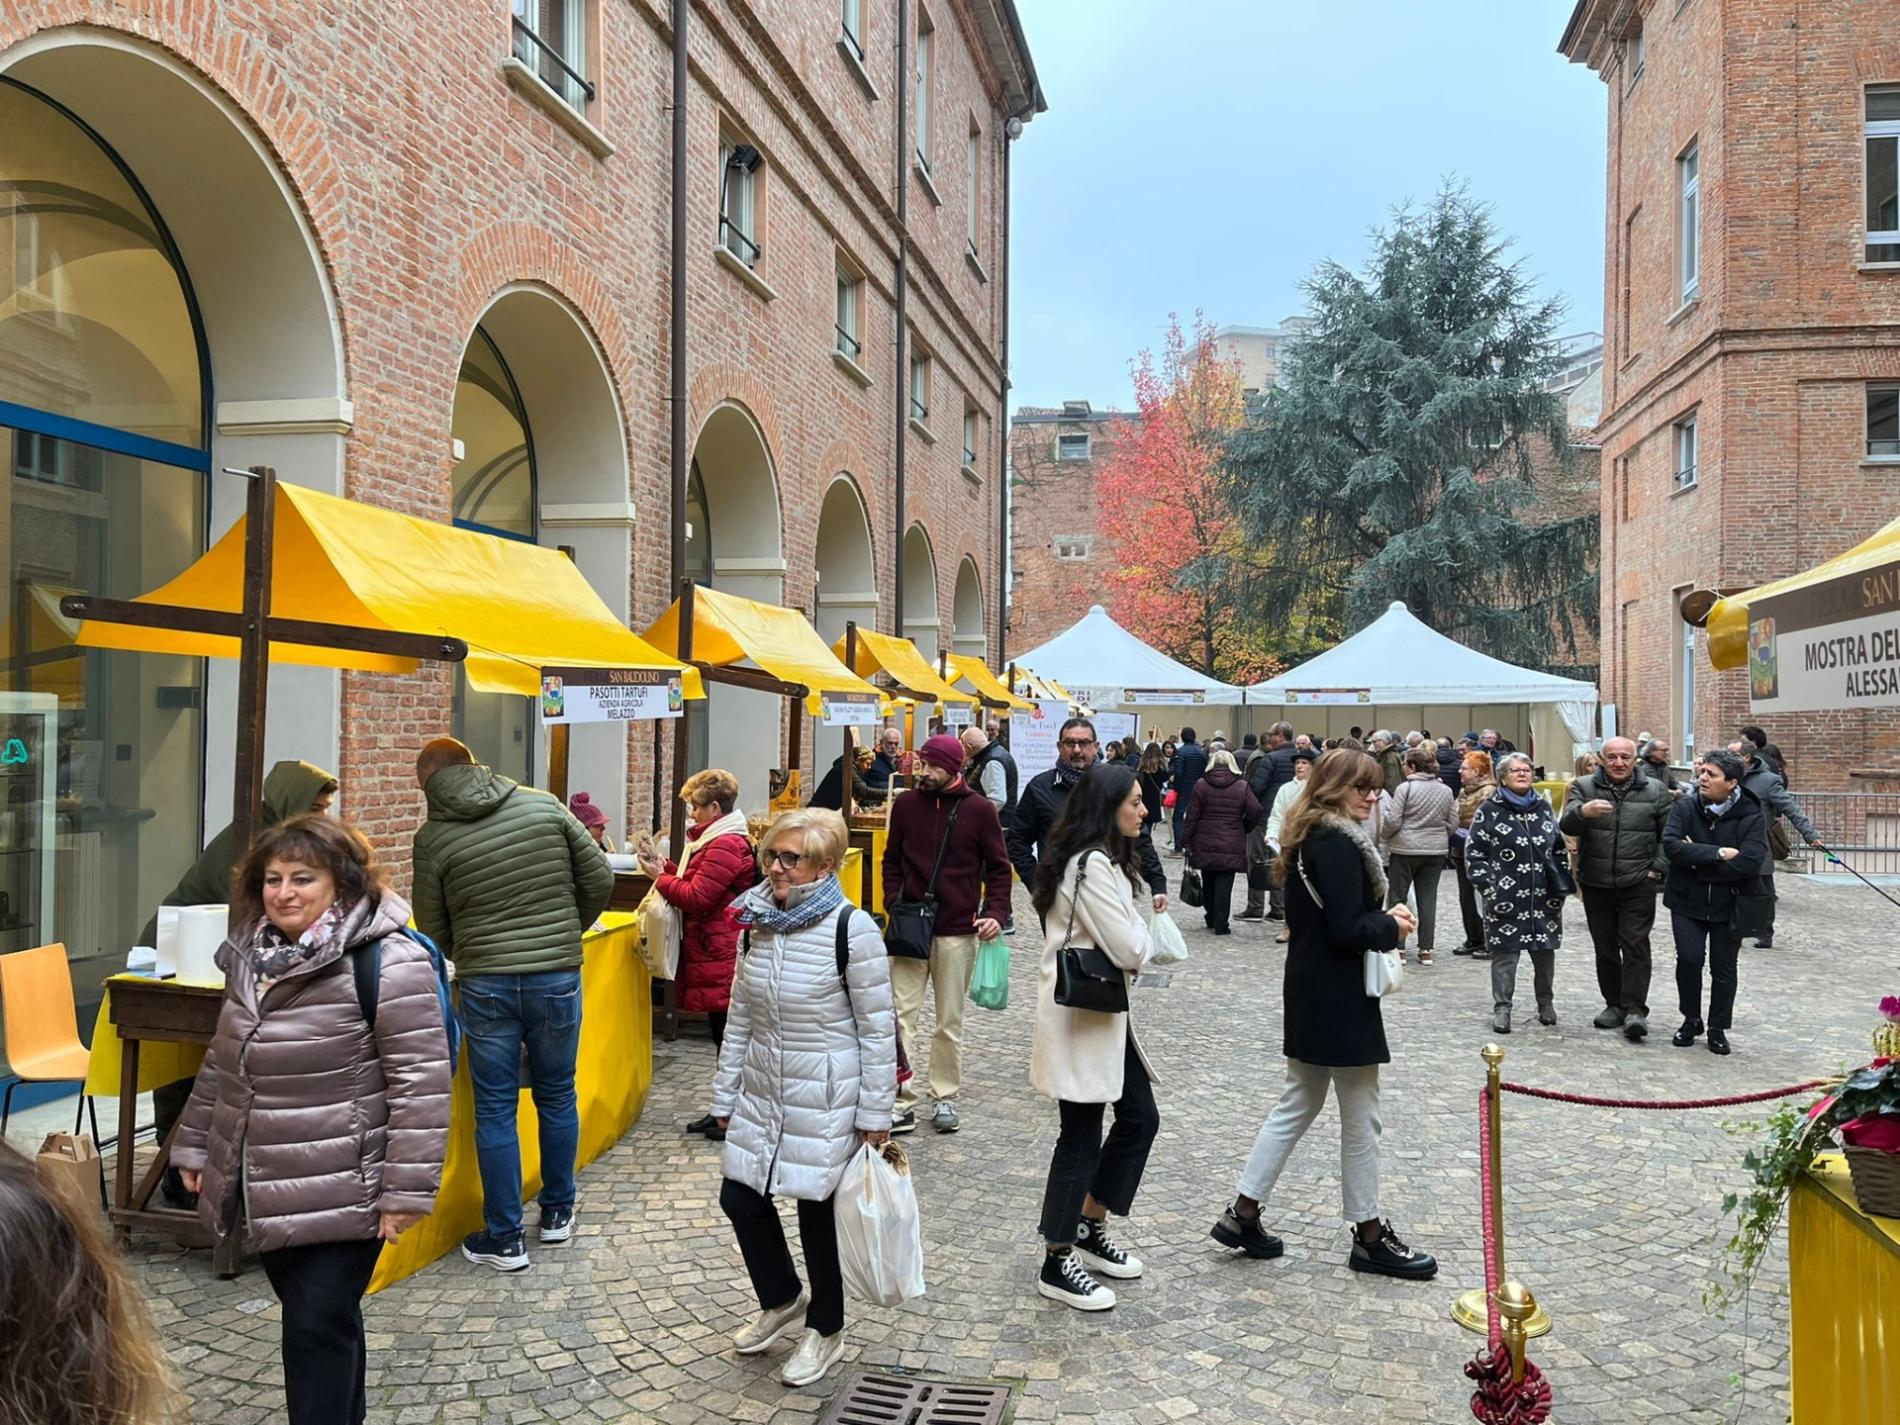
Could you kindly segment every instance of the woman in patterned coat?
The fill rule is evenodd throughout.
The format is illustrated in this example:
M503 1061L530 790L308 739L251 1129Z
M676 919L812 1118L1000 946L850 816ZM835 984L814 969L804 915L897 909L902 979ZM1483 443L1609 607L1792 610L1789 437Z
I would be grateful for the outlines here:
M1529 757L1513 752L1498 761L1500 786L1473 816L1465 853L1466 872L1483 905L1484 943L1490 952L1495 1031L1510 1034L1515 986L1520 955L1528 950L1532 959L1539 1022L1550 1027L1557 1023L1554 1001L1554 955L1561 942L1564 894L1551 875L1553 858L1562 855L1562 842L1550 807L1533 788L1533 772Z

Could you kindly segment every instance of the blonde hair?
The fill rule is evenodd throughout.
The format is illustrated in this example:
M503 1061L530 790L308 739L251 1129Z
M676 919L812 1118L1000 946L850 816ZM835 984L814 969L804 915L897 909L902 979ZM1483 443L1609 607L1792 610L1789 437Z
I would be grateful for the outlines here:
M709 803L717 803L722 813L730 813L736 804L740 785L733 774L725 770L708 768L690 776L682 786L678 797L691 806L703 806Z
M1239 768L1231 752L1224 747L1214 752L1209 759L1209 768L1223 768L1238 775Z
M1284 818L1281 853L1275 860L1273 873L1283 884L1294 853L1327 813L1350 817L1349 805L1354 795L1385 787L1379 762L1363 751L1339 747L1320 756Z
M818 858L827 869L835 869L842 863L848 846L849 834L845 821L839 813L830 809L806 807L785 812L773 821L759 843L759 861L762 871L768 871L770 866L769 849L782 834L796 832L803 836L803 856Z

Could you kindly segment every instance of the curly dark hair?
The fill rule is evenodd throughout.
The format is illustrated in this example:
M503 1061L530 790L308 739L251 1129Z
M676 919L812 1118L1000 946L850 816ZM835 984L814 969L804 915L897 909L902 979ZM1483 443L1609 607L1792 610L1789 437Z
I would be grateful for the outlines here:
M380 900L387 887L369 840L355 827L324 814L310 813L286 820L261 832L233 877L233 905L241 914L240 924L254 923L264 912L262 893L267 866L273 861L294 861L326 870L335 881L337 905L349 906L367 897Z
M1100 850L1127 875L1132 887L1140 888L1138 839L1121 835L1115 818L1118 809L1128 798L1137 781L1135 773L1124 764L1099 763L1087 771L1069 795L1065 807L1049 833L1038 868L1032 901L1039 915L1047 918L1070 860L1088 850Z

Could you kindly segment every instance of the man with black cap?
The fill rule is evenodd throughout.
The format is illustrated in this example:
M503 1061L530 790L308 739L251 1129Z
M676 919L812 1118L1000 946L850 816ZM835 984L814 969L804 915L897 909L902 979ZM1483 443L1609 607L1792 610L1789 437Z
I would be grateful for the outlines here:
M997 938L1010 917L1011 866L996 805L964 779L965 749L956 736L934 735L923 744L912 772L913 790L900 794L892 804L882 869L884 905L933 897L936 905L928 960L898 955L890 959L891 987L904 1043L914 1058L920 1045L919 1022L927 984L934 989L936 1026L928 1057L928 1082L934 1103L931 1124L940 1133L959 1131L956 1101L960 1087L963 1010L970 984L978 941ZM916 1128L916 1076L899 1085L891 1132L904 1134Z

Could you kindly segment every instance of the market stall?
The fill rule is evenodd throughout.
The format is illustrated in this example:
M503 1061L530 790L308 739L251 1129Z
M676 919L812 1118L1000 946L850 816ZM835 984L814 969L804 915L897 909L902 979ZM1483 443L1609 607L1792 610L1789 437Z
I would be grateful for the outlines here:
M78 646L237 659L239 663L233 820L236 845L248 846L259 813L270 665L274 662L396 673L413 672L423 660L464 661L472 687L532 696L540 692L543 664L639 670L678 680L682 698L702 696L698 673L641 641L613 616L574 565L555 550L447 526L276 481L273 471L253 470L245 517L177 578L131 602L71 595L60 601L63 616L80 620ZM135 1028L130 1003L103 1007L93 1070L121 1094L120 1145L129 1156L143 1070L137 1050L120 1055L120 1030L181 1046L210 1037L191 986L146 982L169 1000L128 994L145 1019ZM149 1206L172 1145L168 1139L136 1184L128 1155L118 1166L115 1222L190 1235L195 1217ZM622 1127L640 1111L638 1097L613 1106ZM472 1117L462 1117L457 1130L472 1143ZM226 1253L218 1268L235 1271L236 1256ZM623 940L611 953L637 960Z
M1022 653L1015 662L1019 673L1032 667L1052 699L1079 700L1098 712L1121 712L1147 721L1158 715L1150 710L1238 707L1243 701L1242 690L1188 667L1152 647L1118 624L1099 603L1077 622L1037 648ZM1189 714L1170 711L1167 718L1174 721ZM1218 714L1230 723L1238 714Z
M1413 616L1402 602L1394 602L1379 619L1324 653L1272 679L1246 688L1250 731L1284 718L1301 731L1325 737L1345 736L1354 725L1369 733L1380 726L1399 732L1428 728L1438 735L1493 728L1521 750L1530 751L1552 773L1568 775L1576 754L1594 744L1598 692L1593 685L1512 665L1457 643Z

